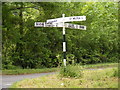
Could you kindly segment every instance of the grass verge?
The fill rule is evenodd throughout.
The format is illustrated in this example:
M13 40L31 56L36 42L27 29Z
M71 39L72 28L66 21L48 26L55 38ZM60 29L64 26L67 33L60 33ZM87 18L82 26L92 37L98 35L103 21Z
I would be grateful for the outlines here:
M100 68L113 67L118 67L118 63L97 63L99 64L94 64L82 65L83 68Z
M12 88L118 88L118 78L113 76L114 72L114 69L119 69L115 67L113 68L109 68L103 69L93 70L95 71L91 70L87 70L83 71L83 77L78 79L72 78L70 78L60 77L59 74L51 75L49 75L37 78L31 79L26 79L19 82L14 83L11 87Z
M40 73L54 72L60 70L57 68L45 68L43 69L23 69L9 70L2 70L2 75L14 75L27 74Z
M52 72L59 71L59 68L46 68L42 69L22 69L8 70L2 70L2 74L5 75L14 75L27 74L40 73ZM95 64L83 65L79 65L82 66L84 68L100 68L111 67L115 67L113 66L117 67L118 65L118 63L102 63L100 64ZM1 74L1 73L0 72L0 74Z

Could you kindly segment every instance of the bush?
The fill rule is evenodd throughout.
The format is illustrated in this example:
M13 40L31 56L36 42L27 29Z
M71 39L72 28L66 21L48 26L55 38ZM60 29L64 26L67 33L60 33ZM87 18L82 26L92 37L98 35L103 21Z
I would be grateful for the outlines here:
M10 64L6 65L2 64L2 69L8 69L13 70L17 69L21 69L23 68L19 66L15 66Z
M82 77L83 73L82 75L82 68L80 66L76 65L72 66L74 65L69 65L65 67L62 67L60 71L60 75L63 77L71 77L78 78Z
M118 57L114 56L112 57L110 57L109 62L118 62Z
M70 64L74 64L75 62L75 55L73 54L68 54L67 56L67 60L68 62L66 63Z
M120 71L117 67L116 69L113 69L113 76L115 77L119 77L120 79Z

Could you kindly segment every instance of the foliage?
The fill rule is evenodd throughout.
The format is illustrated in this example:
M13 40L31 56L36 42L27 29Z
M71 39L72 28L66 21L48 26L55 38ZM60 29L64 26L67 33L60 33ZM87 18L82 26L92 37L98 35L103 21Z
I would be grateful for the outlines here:
M113 75L112 76L120 78L120 71L117 67L116 69L113 69Z
M73 16L80 16L85 15L87 19L85 20L87 21L75 22L70 22L74 24L85 25L87 26L87 30L85 31L75 29L71 29L67 28L66 30L67 52L67 63L69 64L73 62L76 63L88 64L92 64L108 62L118 62L119 53L118 44L120 42L118 39L118 3L116 2L3 2L2 5L2 60L3 68L6 69L11 69L16 67L23 68L41 68L48 67L46 68L61 66L63 61L62 54L62 29L60 28L51 28L53 27L45 28L42 27L38 28L34 27L34 22L46 22L46 20L54 18L59 18L64 12L66 16L66 17Z
M71 77L78 78L82 77L83 73L82 75L82 68L80 66L76 65L77 66L69 65L66 67L62 67L60 71L60 75L63 77Z

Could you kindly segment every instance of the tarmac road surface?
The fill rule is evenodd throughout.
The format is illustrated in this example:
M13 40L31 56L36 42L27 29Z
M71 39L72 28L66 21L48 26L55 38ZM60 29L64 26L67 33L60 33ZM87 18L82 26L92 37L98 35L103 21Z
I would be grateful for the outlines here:
M34 74L20 75L2 75L2 84L0 84L0 87L4 88L8 88L14 83L21 80L25 79L29 78L28 79L40 77L45 75L54 74L58 72L50 72L48 73L44 73ZM1 78L1 74L0 76Z

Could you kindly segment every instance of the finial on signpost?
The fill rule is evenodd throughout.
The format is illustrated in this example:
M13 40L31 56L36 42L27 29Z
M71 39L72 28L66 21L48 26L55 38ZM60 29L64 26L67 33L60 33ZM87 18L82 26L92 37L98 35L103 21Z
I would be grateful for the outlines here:
M62 14L63 17L65 17L65 14Z

